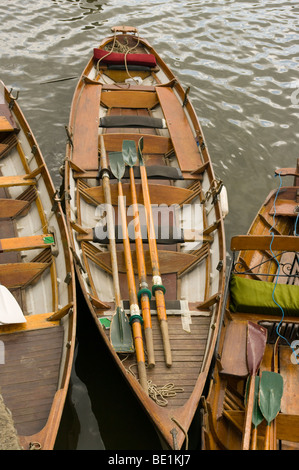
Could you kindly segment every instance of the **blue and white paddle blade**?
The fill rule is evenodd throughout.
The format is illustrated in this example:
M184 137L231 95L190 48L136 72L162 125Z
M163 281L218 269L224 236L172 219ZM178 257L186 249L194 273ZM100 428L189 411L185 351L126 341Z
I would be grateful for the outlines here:
M26 319L19 305L14 297L8 289L4 286L0 284L0 325L14 324L17 323L25 323Z

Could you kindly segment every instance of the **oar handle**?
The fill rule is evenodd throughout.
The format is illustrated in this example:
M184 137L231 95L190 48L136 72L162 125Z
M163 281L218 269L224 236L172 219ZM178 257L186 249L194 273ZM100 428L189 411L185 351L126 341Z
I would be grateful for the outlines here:
M255 377L253 374L250 378L250 383L246 409L245 416L243 431L242 449L245 450L249 450L250 444L251 428L252 420L252 416L254 404L255 381Z
M140 286L142 287L139 293L143 322L144 320L144 328L147 351L148 367L153 367L155 364L155 358L154 351L152 327L150 307L150 296L152 294L148 290L146 268L145 263L143 245L140 229L140 222L134 175L133 167L130 168L131 196L134 210L135 232L135 241L137 262Z

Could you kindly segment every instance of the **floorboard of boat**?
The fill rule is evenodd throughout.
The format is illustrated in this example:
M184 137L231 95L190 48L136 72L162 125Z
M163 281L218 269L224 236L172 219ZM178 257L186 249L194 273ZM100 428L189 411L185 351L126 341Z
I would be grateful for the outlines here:
M190 328L190 332L183 330L181 316L179 315L173 315L168 317L169 334L172 353L173 363L170 368L165 365L162 339L158 321L156 316L152 315L152 323L154 347L156 364L153 368L147 370L147 379L158 388L162 388L171 383L177 391L173 397L166 397L167 402L167 406L175 408L183 406L190 396L192 392L201 369L203 361L210 325L210 317L198 316L193 316ZM134 356L127 356L123 362L125 368L130 372L137 376L137 368Z
M40 431L46 423L54 395L57 389L63 340L63 329L60 325L56 327L44 330L27 331L20 333L0 335L0 340L4 345L4 364L0 364L0 383L1 391L5 404L11 412L17 432L21 435L31 435Z

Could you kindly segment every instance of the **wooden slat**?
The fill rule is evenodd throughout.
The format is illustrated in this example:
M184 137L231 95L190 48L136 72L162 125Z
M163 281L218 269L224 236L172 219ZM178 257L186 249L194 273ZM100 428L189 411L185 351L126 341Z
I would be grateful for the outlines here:
M43 329L20 332L14 335L2 335L0 340L4 343L5 355L5 363L1 364L0 373L1 392L5 404L11 412L15 427L19 435L31 436L39 432L46 424L57 387L60 371L60 365L63 342L63 328L58 325L49 329Z
M134 92L123 90L118 92L107 91L102 93L101 100L102 104L108 108L116 107L121 108L131 108L129 109L138 108L143 108L150 109L157 105L159 101L155 93L148 93L143 91L137 92L139 91Z
M220 372L223 375L230 375L240 377L246 377L248 373L246 354L247 326L247 322L237 322L233 321L225 328L227 329L223 348L221 356L221 364L222 368Z
M172 89L168 87L156 87L157 94L165 117L178 161L179 164L182 171L193 171L202 165L202 163L195 139L182 106L177 99Z
M278 199L275 204L275 208L270 209L269 213L272 217L275 213L275 215L280 216L297 217L299 204L298 202L294 201L279 199Z
M134 140L137 145L140 138L143 136L143 144L144 142L143 153L144 155L149 154L165 154L169 152L172 148L171 138L161 136L153 135L144 134L146 135L131 133L125 136L121 133L109 133L103 135L105 146L106 152L113 151L121 151L124 138L130 140Z
M28 201L15 199L9 199L3 198L5 199L0 199L0 219L3 218L12 218L16 217L19 213L21 213L23 209L28 206Z
M164 204L169 205L176 204L180 204L193 195L193 191L188 189L160 184L149 184L149 189L151 201L152 204ZM105 203L103 188L102 186L85 188L81 193L84 198L84 195L91 197L96 203L100 204ZM123 192L126 199L126 205L128 206L132 205L130 183L123 183ZM114 205L118 205L118 189L117 184L110 184L112 204ZM143 204L142 185L137 183L136 186L136 190L138 203Z
M5 116L0 116L0 132L2 132L13 131L14 129L12 125L9 122Z
M98 168L98 138L99 116L99 112L101 93L101 85L84 85L83 91L79 97L75 112L75 118L72 131L73 137L73 146L72 159L74 163L84 170L89 170Z
M272 235L240 235L238 236L232 237L231 244L231 251L248 250L269 250L272 239ZM295 236L291 236L275 235L271 246L272 250L278 250L299 251L299 237Z
M33 178L28 178L28 175L17 175L15 176L1 176L0 179L0 187L20 186L24 186L28 185L28 186L36 184L36 180Z
M52 234L45 234L41 235L36 235L25 237L8 238L0 240L0 251L6 251L4 252L13 251L18 251L32 249L52 247L50 246L54 244L54 239Z
M26 318L26 323L5 325L0 325L0 335L6 334L10 334L27 331L39 329L50 328L57 327L59 324L59 320L55 321L48 321L50 317L55 313L49 312L47 313L32 315L28 315L24 318Z
M0 264L0 283L9 288L16 288L23 287L33 282L36 278L42 274L47 267L49 267L49 263L28 262L30 263L14 263Z
M159 263L160 267L160 271L162 275L176 272L192 263L197 257L190 254L166 250L158 250ZM111 258L110 253L99 253L96 258L107 270L111 271ZM123 252L117 252L117 259L119 272L126 272L126 266L124 254ZM152 275L152 268L151 264L150 253L148 250L144 250L144 255L147 273ZM137 275L138 269L136 255L135 250L131 250L134 271Z

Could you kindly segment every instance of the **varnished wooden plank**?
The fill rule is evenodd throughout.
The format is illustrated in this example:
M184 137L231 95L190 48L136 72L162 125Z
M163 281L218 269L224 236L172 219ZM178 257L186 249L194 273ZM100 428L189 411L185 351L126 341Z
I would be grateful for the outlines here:
M49 247L54 244L54 239L52 234L45 234L41 235L35 235L24 237L8 238L4 239L4 238L0 239L0 251L19 251L33 249L41 248L45 248Z
M193 171L202 165L202 163L197 145L186 115L182 106L177 99L172 89L167 87L156 87L157 93L168 127L178 161L179 164L182 171Z
M17 175L15 176L1 176L0 179L0 187L20 186L24 186L28 185L28 186L37 184L36 183L36 179L28 178L28 175Z
M31 263L14 263L0 264L0 283L9 288L14 288L23 287L31 283L39 276L40 276L49 265L48 263L39 263L33 262Z
M270 244L273 251L279 250L299 251L299 237L291 236L275 235L272 242L272 235L240 235L238 236L232 237L231 244L231 251L248 250L270 250Z
M143 141L144 145L143 152L144 155L149 154L166 154L172 149L172 145L171 141L168 137L153 135L149 135L145 134L143 137ZM117 133L108 133L103 135L105 146L107 152L112 151L121 151L122 147L122 143L124 139L124 135ZM137 146L140 137L141 139L142 134L130 133L125 137L129 140L134 140Z
M76 165L85 170L89 170L98 168L98 138L99 112L101 92L101 85L84 85L83 92L79 95L74 117L74 122L72 131L73 135L73 143L72 160Z
M59 321L48 321L48 319L51 315L51 313L46 313L40 314L26 316L26 323L9 325L0 325L0 335L6 334L10 334L18 332L23 332L29 330L44 329L53 328L59 325Z
M5 116L0 116L0 132L2 132L13 131L14 129L13 127Z
M0 374L1 392L5 403L12 413L15 426L20 435L31 435L39 432L46 423L57 386L59 373L59 367L63 337L63 327L58 327L51 330L38 330L20 333L14 336L8 335L2 335L1 338L5 346L5 364L1 365ZM59 345L57 350L55 345Z
M164 205L180 204L193 194L193 191L183 188L151 183L149 186L149 191L152 204L160 204L163 202ZM93 199L96 203L101 204L105 203L104 192L102 186L97 186L84 189L84 191L81 190L82 198L85 195ZM123 193L126 199L126 205L129 206L132 204L130 183L123 183ZM118 189L117 184L110 184L111 192L112 205L118 205ZM138 203L143 204L142 188L141 184L136 183L136 191Z
M1 198L0 201L0 217L1 219L6 218L13 218L15 217L24 210L24 208L28 206L28 201L15 199L11 199Z
M150 109L157 105L159 101L155 93L149 93L142 91L136 91L134 92L130 91L122 90L117 92L109 91L103 92L101 98L102 104L108 108L116 107L121 108L143 108Z
M160 270L161 275L175 272L181 269L196 259L196 257L190 254L166 250L158 250ZM110 253L102 253L97 254L97 259L111 272L111 258ZM117 255L118 268L120 272L126 272L126 268L125 257L123 252L118 252ZM149 250L144 250L144 253L146 270L149 275L152 274L152 268L150 254ZM133 266L133 268L136 275L138 272L138 268L136 254L136 250L131 250Z

